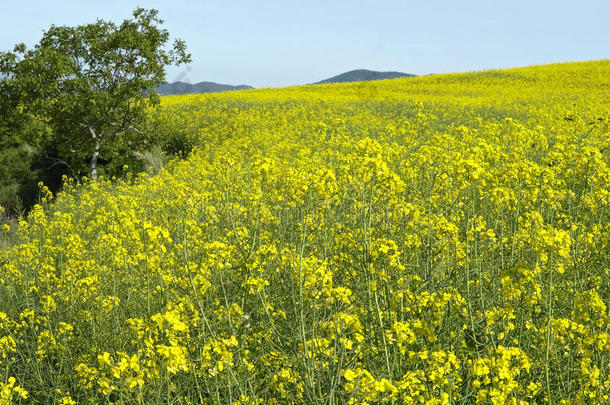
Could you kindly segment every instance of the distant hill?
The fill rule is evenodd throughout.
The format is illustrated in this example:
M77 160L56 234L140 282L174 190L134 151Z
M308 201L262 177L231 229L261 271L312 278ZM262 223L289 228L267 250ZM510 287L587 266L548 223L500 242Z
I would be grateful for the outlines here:
M380 72L363 69L359 69L343 73L333 77L315 83L313 84L336 83L347 82L366 81L398 78L403 77L414 77L416 75L399 72Z
M174 95L198 93L203 93L220 92L238 90L252 89L253 87L246 85L237 85L237 86L222 84L211 82L202 82L194 84L187 83L178 81L174 83L161 84L157 89L157 93L160 95Z

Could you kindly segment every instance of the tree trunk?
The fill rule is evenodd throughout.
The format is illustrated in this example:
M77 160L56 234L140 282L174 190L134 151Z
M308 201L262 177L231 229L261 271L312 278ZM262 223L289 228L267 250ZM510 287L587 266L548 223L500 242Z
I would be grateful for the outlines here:
M97 182L98 179L97 174L97 162L99 157L100 151L100 146L101 146L99 138L91 126L88 126L91 135L94 140L95 144L93 153L91 158L90 165L90 177L93 182Z
M99 141L96 140L94 152L91 158L90 166L91 178L94 182L97 182L97 162L99 155L100 145Z

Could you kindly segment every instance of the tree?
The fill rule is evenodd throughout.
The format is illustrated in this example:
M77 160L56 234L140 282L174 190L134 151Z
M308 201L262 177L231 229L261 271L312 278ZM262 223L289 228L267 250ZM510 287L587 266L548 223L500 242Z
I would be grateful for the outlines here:
M166 49L169 33L160 27L163 23L156 10L138 8L133 13L133 19L125 20L119 25L98 19L95 23L74 27L52 26L33 49L27 49L24 44L17 45L12 52L0 52L0 95L11 100L9 104L17 107L10 110L15 115L28 115L44 122L51 128L51 136L60 158L76 173L88 171L92 180L96 182L98 175L98 163L100 159L110 160L127 151L134 151L143 146L147 140L143 130L147 108L158 105L160 101L155 89L165 81L165 67L190 62L184 41L175 40L171 49ZM4 122L21 121L4 117L0 117Z
M14 96L14 82L6 80L0 80L0 205L6 206L11 211L21 213L21 208L33 205L37 196L37 183L41 180L48 181L48 177L43 176L36 166L39 161L41 147L40 142L47 137L48 131L47 125L24 111L19 105L18 101ZM50 173L56 174L56 167L51 167ZM61 173L57 177L61 180Z

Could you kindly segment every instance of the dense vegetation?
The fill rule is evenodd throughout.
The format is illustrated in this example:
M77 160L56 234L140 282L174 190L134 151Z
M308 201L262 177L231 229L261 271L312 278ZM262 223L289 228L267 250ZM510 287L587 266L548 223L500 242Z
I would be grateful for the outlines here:
M51 26L33 48L28 49L25 44L17 44L12 51L0 52L0 162L4 163L0 170L0 203L8 201L19 214L22 199L27 207L31 206L33 181L42 180L54 189L58 188L62 174L77 177L86 173L93 181L97 180L100 163L106 163L106 172L112 173L121 162L133 157L135 152L151 146L144 126L147 110L160 102L155 90L165 79L165 66L190 62L184 42L177 39L169 50L165 48L170 34L159 26L163 23L157 11L138 8L133 13L133 18L118 24L102 20L74 27Z
M67 183L56 197L43 188L42 201L16 229L2 228L0 258L0 401L52 403L227 403L238 404L309 403L396 403L459 404L608 403L610 392L610 97L610 60L363 83L313 86L163 98L161 109L150 112L149 131L176 151L192 151L186 159L172 162L153 176L143 174L119 182Z

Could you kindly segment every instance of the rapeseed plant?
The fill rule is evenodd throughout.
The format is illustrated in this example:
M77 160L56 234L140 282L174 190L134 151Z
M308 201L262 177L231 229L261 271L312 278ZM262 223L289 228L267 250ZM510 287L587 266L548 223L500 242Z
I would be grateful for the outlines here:
M162 98L162 108L150 112L149 127L157 136L194 146L186 158L169 162L154 175L132 174L124 181L65 179L64 190L54 196L41 184L41 201L27 216L0 231L0 403L46 403L368 404L379 403L467 404L608 403L610 392L610 173L610 61L599 61L363 83L324 85Z

